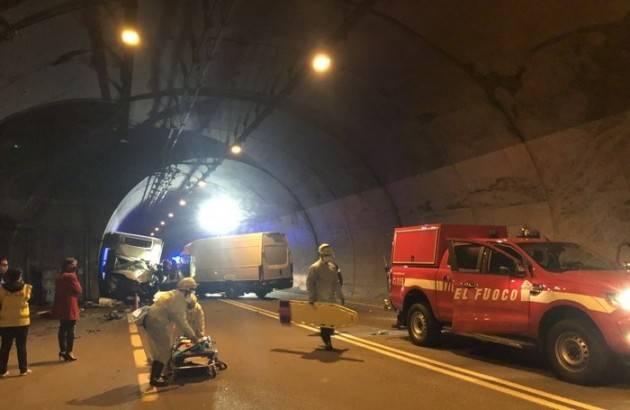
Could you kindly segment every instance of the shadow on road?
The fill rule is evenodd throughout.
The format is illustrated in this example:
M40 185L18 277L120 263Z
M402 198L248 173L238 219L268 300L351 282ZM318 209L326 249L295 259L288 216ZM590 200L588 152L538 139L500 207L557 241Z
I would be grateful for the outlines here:
M97 395L83 399L74 399L67 402L68 405L78 406L101 407L106 407L119 406L125 403L131 402L139 399L140 395L137 384L130 384L106 391Z
M352 358L342 357L343 353L349 349L336 349L332 351L328 351L322 348L315 349L311 352L307 352L297 351L285 349L276 349L271 349L271 351L275 353L280 353L296 355L301 356L302 359L309 360L315 360L319 361L323 363L333 363L339 361L364 362L364 360Z
M39 362L29 363L29 367L41 367L54 365L59 364L57 365L62 365L67 364L66 362L57 360L50 360L48 361L43 361Z

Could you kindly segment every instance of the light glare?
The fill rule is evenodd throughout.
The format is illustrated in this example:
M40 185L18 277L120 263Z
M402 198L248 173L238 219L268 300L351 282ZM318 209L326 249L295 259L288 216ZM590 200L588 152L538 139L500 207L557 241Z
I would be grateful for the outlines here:
M169 214L168 212L168 217L171 218L175 217L174 216L174 213L170 212Z
M201 180L197 183L198 187L202 188L208 185L207 184L205 181Z
M183 207L184 206L186 206L187 202L185 201L187 200L181 199L180 198L179 205Z
M138 32L134 29L129 28L125 29L121 32L121 39L124 44L131 46L135 46L139 45L140 41L140 36Z
M163 226L165 225L165 221L160 221L160 225Z
M319 73L323 73L328 71L330 69L332 62L331 58L326 54L320 53L315 55L312 61L312 66L313 70Z
M229 197L221 196L209 200L201 204L198 211L197 217L199 225L206 231L216 234L223 234L231 232L237 229L244 218L243 213L239 205L236 201Z
M630 311L630 289L626 289L615 296L614 299L619 305L622 309L629 311Z
M240 145L236 144L236 145L231 146L230 151L231 149L231 153L235 155L239 155L242 151L242 147Z

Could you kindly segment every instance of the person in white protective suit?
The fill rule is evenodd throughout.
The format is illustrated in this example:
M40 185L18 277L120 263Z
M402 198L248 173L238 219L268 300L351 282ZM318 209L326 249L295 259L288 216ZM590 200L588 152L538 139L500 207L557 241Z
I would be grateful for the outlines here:
M175 324L179 331L194 342L200 337L191 326L187 318L188 304L193 302L194 294L197 284L193 278L184 278L178 282L177 289L162 293L157 300L150 308L144 320L144 326L148 335L152 360L150 378L150 385L158 387L163 386L168 383L162 374L165 364L170 362L172 339L172 328Z
M187 304L187 319L194 332L195 332L198 338L205 336L205 316L204 312L195 295L193 295L193 300Z
M318 249L319 259L310 266L307 278L307 287L309 294L309 303L324 302L337 303L337 298L345 305L345 299L341 288L342 284L339 268L335 261L334 251L331 245L327 244L321 244ZM327 350L334 350L332 344L331 337L334 332L333 328L320 327L320 335Z

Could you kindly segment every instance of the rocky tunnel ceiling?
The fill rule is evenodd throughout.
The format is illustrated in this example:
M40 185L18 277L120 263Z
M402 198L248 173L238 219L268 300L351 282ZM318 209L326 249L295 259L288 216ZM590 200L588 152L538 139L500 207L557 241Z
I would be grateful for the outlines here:
M226 192L243 203L249 215L242 230L279 230L288 233L301 272L310 261L316 242L333 242L356 294L373 296L383 292L382 255L387 255L393 225L435 222L490 223L537 226L550 237L579 241L611 256L617 243L628 240L630 205L628 145L630 90L630 4L626 1L486 1L483 6L468 1L324 0L53 1L11 0L0 2L0 136L2 187L0 221L6 228L52 226L58 208L98 207L103 217L93 224L94 231L124 228L146 234L183 196L190 200L180 219L161 233L177 247L194 228L193 207L210 192ZM323 76L310 71L309 60L316 51L330 52L334 66ZM117 38L123 26L138 27L143 43L134 50L123 47ZM235 142L243 144L243 156L231 157L228 147ZM200 178L208 184L202 191L195 186Z

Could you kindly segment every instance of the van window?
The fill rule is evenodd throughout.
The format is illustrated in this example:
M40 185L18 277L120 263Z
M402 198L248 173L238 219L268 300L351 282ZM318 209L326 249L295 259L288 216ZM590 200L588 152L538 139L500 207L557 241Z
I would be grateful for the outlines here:
M459 271L466 272L480 272L480 265L481 245L473 244L455 244L454 247L454 252L457 259L457 263Z
M287 250L286 246L264 246L264 253L265 263L269 265L281 265L287 263Z

